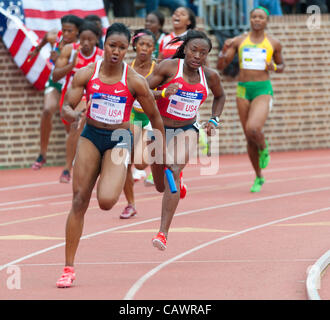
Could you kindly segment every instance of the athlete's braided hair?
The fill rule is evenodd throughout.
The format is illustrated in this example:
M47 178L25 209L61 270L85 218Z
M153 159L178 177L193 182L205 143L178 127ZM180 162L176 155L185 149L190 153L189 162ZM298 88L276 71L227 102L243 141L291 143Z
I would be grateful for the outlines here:
M212 47L212 42L204 32L196 30L188 30L188 32L183 36L172 39L169 43L170 44L177 43L175 42L183 41L183 42L172 57L172 59L178 58L182 59L185 58L184 49L188 42L194 39L203 39L207 41L209 45L209 52L211 51Z

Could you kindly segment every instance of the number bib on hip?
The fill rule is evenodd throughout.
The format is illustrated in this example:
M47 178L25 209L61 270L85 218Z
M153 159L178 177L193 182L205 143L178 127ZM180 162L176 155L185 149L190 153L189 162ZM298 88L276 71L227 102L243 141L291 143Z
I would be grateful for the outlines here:
M91 98L90 117L95 120L103 123L110 124L119 124L123 122L124 117L124 113L127 99L126 97L122 97L116 96L109 94L98 93L94 93Z
M193 119L196 115L199 107L203 98L203 94L198 92L190 92L178 90L176 94L169 97L170 102L167 108L167 113L174 115L174 116L186 119Z
M266 70L266 61L267 53L266 49L260 48L244 48L243 50L242 59L243 65L243 69L262 70Z

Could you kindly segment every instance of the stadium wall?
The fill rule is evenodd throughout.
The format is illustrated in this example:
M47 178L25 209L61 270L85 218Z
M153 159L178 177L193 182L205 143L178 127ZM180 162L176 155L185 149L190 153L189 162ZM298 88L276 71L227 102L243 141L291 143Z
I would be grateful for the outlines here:
M271 74L274 91L274 100L273 107L264 129L269 141L271 151L281 151L326 148L330 148L330 55L330 15L322 15L320 29L311 30L307 28L307 15L289 15L280 17L271 17L268 27L268 32L280 40L283 47L283 54L286 65L284 74ZM30 166L38 154L39 150L39 135L40 117L43 106L43 93L33 89L20 70L16 66L1 40L0 43L0 126L0 168L23 167ZM237 154L246 152L246 143L238 118L235 102L236 81L222 77L227 98L225 107L222 117L223 124L217 134L216 142L212 143L212 151L221 154ZM57 112L53 122L53 130L51 135L47 158L47 165L63 165L65 157L65 131ZM135 18L123 18L115 20L125 23L133 29L143 27L145 19ZM209 58L210 67L215 67L219 50L215 36L211 36L214 47ZM204 122L209 119L212 97L209 97L201 110L201 117ZM127 62L131 61L134 55L130 48L127 58ZM167 18L165 30L170 31L171 21ZM205 30L200 19L197 28Z

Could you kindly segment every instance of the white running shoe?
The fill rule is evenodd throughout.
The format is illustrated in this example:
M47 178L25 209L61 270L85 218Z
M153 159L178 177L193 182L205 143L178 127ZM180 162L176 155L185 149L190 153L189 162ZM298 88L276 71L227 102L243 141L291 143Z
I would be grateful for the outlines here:
M139 170L135 168L134 167L133 174L133 178L135 182L140 180L142 178L146 178L146 174L145 170Z

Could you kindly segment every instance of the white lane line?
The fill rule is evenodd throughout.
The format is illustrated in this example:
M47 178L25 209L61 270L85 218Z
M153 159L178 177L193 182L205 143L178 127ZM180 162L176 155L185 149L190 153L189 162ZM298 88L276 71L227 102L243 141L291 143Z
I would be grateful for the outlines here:
M59 181L50 181L46 182L28 184L17 185L6 187L0 187L0 191L7 191L19 189L30 188L50 185L59 184ZM299 158L292 160L289 159L285 160L272 160L273 165L274 164L289 163L294 162L295 164L303 162L313 161L317 161L330 159L329 157L312 157L310 158ZM278 169L267 169L268 172L277 172L277 170L281 171L286 170L296 170L296 168L315 168L315 165L309 165L311 166L293 167L289 167ZM226 169L226 168L245 167L250 167L245 162L241 164L227 165L221 165L221 168ZM252 170L248 171L244 171L239 173L233 173L233 176L244 174L253 174ZM220 177L223 175L230 178L231 174L220 174L215 177ZM317 167L324 167L330 166L327 164L318 164ZM195 178L186 178L187 181L191 180L195 180ZM206 167L202 165L198 165L197 168ZM187 167L187 169L197 169L194 167ZM209 178L212 176L203 176ZM219 157L221 161L221 156L219 156Z
M248 171L244 171L232 173L222 173L215 175L201 175L196 177L186 178L183 180L188 181L193 181L198 180L202 177L206 179L210 179L225 178L238 176L255 174L254 171L250 170ZM305 170L308 169L323 168L330 167L330 164L325 164L321 165L300 166L292 167L285 167L274 169L267 169L267 173L273 173L287 171Z
M20 206L7 208L0 208L0 212L3 211L16 210L21 209L25 209L38 207L42 207L44 205L39 204L35 204L35 205L24 206Z
M216 264L231 263L237 264L242 263L272 263L270 264L278 263L307 262L314 262L316 259L311 259L305 258L307 259L230 259L226 260L222 259L216 260L186 260L176 261L173 263L182 264L208 264L212 263ZM98 262L78 262L74 265L101 265L99 266L106 265L128 265L155 264L159 264L163 261L111 261L113 262L105 261L100 261ZM42 267L63 266L63 261L58 263L30 263L18 264L18 266L23 267Z
M6 206L19 204L23 203L27 203L32 202L41 201L53 199L65 197L69 196L72 197L72 193L66 193L68 194L63 194L48 196L33 198L21 200L6 202L4 202L0 203L0 206Z
M59 184L59 181L51 181L47 182L39 183L29 184L19 185L7 187L4 187L0 188L0 192L3 191L7 191L19 189L30 188L44 186L56 184Z
M176 216L180 216L187 215L193 213L228 207L256 202L263 201L280 198L294 196L303 194L323 191L330 190L330 187L325 187L323 188L311 189L307 190L287 193L264 197L253 199L234 202L219 205L186 211L176 214ZM160 217L148 219L138 222L132 223L103 230L86 235L81 237L81 240L87 239L114 231L115 231L144 224L151 222L159 221ZM63 246L66 244L63 242L52 246L32 253L12 261L0 266L0 271L12 265L14 265L20 262L28 259L42 254ZM287 221L285 219L282 221Z
M184 252L162 263L148 272L138 279L128 291L122 300L132 300L136 294L141 288L145 282L165 267L174 262L190 254L209 246L224 240L239 236L243 234L263 228L270 226L274 224L314 214L322 212L329 211L330 207L325 207L327 208L323 208L306 212L301 214L296 215L285 218L274 220L267 223L248 228L232 234L218 238L202 244Z
M72 197L72 193L66 193L68 194L63 194L33 198L22 200L13 201L7 202L0 202L1 207L20 204L25 203L40 201L55 199L69 196ZM223 174L208 176L203 175L189 178L185 178L185 181L205 180L212 179L218 179L239 176L248 175L252 175L254 174L252 170L248 171L245 171L233 173ZM268 169L267 172L281 172L289 170L289 171L298 170L303 170L313 168L315 168L315 164L314 166L307 166L293 167L295 168L288 167L276 169ZM152 192L147 192L137 193L136 196L142 195L155 194L156 192ZM316 167L321 168L330 167L330 164L325 164L323 165L319 165ZM63 204L72 202L69 199L68 202L64 201ZM95 189L92 193L96 193ZM294 180L298 178L292 178Z

